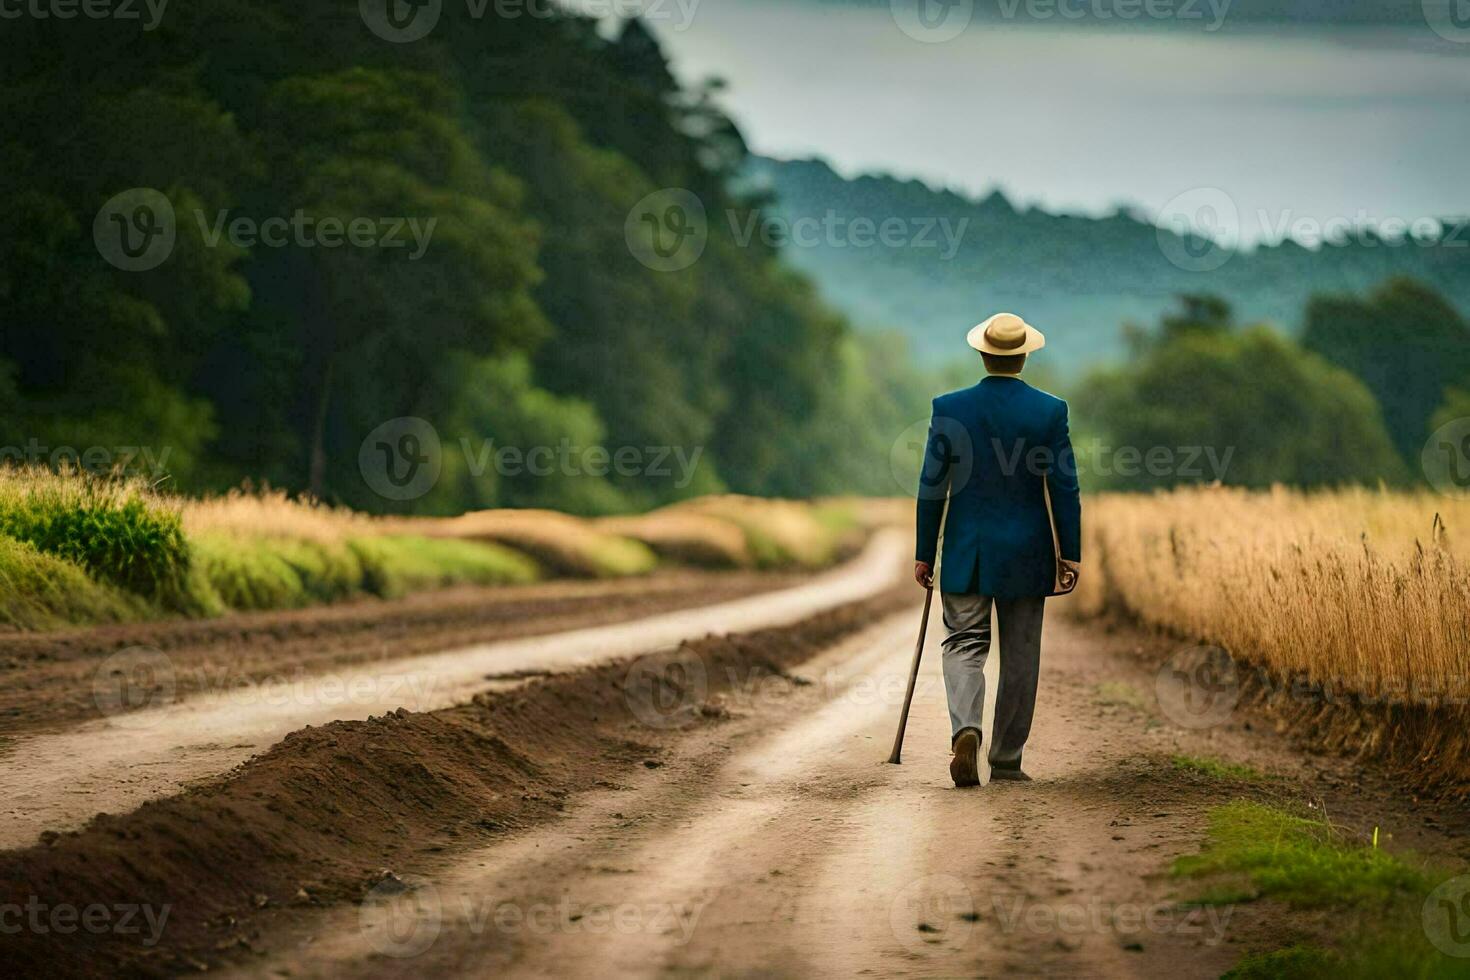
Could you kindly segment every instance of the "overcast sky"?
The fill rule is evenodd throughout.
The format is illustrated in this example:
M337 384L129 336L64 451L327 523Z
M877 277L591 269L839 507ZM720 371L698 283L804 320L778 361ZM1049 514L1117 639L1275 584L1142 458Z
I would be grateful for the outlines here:
M751 0L663 0L663 14L649 16L680 76L690 81L716 74L731 84L724 102L757 152L779 156L823 156L845 173L880 170L977 192L999 185L1019 201L1096 214L1127 202L1155 215L1178 195L1203 187L1222 189L1236 208L1244 240L1275 237L1287 222L1425 217L1470 213L1470 184L1463 171L1470 154L1470 43L1451 44L1424 25L1343 30L1209 28L1215 16L1207 0L1188 0L1200 19L1148 26L1113 24L1099 30L1028 15L1024 0L1016 18L922 23L898 0L897 14L888 4Z

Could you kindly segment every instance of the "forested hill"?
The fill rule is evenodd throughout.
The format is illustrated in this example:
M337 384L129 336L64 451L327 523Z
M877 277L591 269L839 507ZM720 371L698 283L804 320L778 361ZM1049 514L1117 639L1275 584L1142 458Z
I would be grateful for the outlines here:
M841 177L821 160L780 161L751 156L743 178L775 196L768 212L782 228L806 217L826 224L786 246L786 258L817 281L825 298L843 310L859 327L900 329L925 358L953 356L965 330L991 311L1014 310L1044 326L1075 367L1122 353L1122 323L1155 323L1181 293L1211 293L1230 300L1242 320L1268 320L1294 332L1312 294L1359 292L1394 275L1410 275L1435 286L1460 308L1470 307L1470 227L1457 228L1454 240L1430 248L1409 242L1390 245L1368 237L1344 245L1310 249L1289 240L1247 253L1211 254L1207 243L1160 232L1151 221L1125 213L1099 218L1071 216L1016 206L997 190L981 200L887 176ZM867 217L878 227L896 217L909 231L896 247L853 237L851 221Z
M787 495L896 489L885 468L849 464L852 433L871 433L885 453L893 433L922 413L927 387L894 375L895 356L857 348L841 319L761 241L736 246L717 218L748 215L750 205L726 189L746 157L744 140L703 89L678 86L652 34L636 21L607 38L596 22L538 4L536 14L499 17L495 4L396 5L407 25L358 0L200 0L168 6L157 24L59 17L7 20L0 70L0 204L8 218L0 258L0 458L55 462L70 451L105 460L141 446L168 460L165 476L177 490L224 489L247 478L372 510L452 511L504 504L605 512L725 489ZM398 446L407 470L437 475L412 494L376 488L365 477L377 451ZM710 216L708 241L688 235L693 201ZM867 358L883 365L893 385L880 392ZM698 464L685 474L661 462L679 455Z
M1177 0L1160 8L1176 16L1147 17L1142 6L1098 0L1086 3L1026 5L1025 0L973 0L972 15L976 21L1024 20L1038 13L1034 18L1058 27L1093 27L1101 25L1125 25L1130 31L1142 28L1184 28L1206 23L1227 30L1233 26L1294 24L1299 25L1359 25L1424 27L1427 3L1444 10L1455 0L1227 0ZM890 6L888 0L851 0L855 3L887 11ZM813 6L831 0L803 0Z

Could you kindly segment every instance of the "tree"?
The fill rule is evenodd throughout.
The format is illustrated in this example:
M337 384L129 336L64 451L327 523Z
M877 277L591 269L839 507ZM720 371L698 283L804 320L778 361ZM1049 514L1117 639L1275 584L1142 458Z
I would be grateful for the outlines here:
M1084 461L1083 479L1093 487L1152 488L1219 478L1226 484L1261 487L1280 482L1304 487L1403 479L1403 466L1394 451L1371 393L1356 379L1263 325L1240 331L1217 323L1204 330L1182 329L1177 317L1173 327L1125 368L1096 372L1088 379L1074 416L1098 431L1109 452L1103 459L1100 446L1078 446ZM1168 465L1152 467L1143 462L1152 449L1167 450ZM1125 449L1133 461L1124 468Z
M1438 293L1426 285L1403 277L1389 280L1367 297L1323 296L1314 298L1308 306L1302 345L1360 378L1381 404L1386 426L1401 456L1410 461L1416 461L1428 434L1431 417L1445 396L1446 389L1470 377L1470 324Z

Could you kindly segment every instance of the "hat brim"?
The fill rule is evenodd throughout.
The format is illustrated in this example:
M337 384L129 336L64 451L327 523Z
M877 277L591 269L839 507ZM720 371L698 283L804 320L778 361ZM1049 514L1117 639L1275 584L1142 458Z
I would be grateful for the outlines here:
M988 342L985 336L985 323L972 328L967 337L967 341L972 348L983 353L1001 356L1010 356L1030 353L1045 347L1045 337L1041 332L1028 324L1026 328L1026 333L1022 344L1012 348L1000 348Z

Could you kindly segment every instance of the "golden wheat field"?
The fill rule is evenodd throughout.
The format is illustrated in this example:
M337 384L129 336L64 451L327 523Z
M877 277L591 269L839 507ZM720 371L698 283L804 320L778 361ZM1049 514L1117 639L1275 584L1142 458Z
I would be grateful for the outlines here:
M1191 489L1153 495L1099 495L1084 504L1084 570L1073 608L1086 614L1116 609L1150 624L1228 649L1232 654L1280 673L1391 702L1406 697L1427 705L1470 694L1470 503L1424 492L1398 493L1359 489L1312 493L1277 490Z

